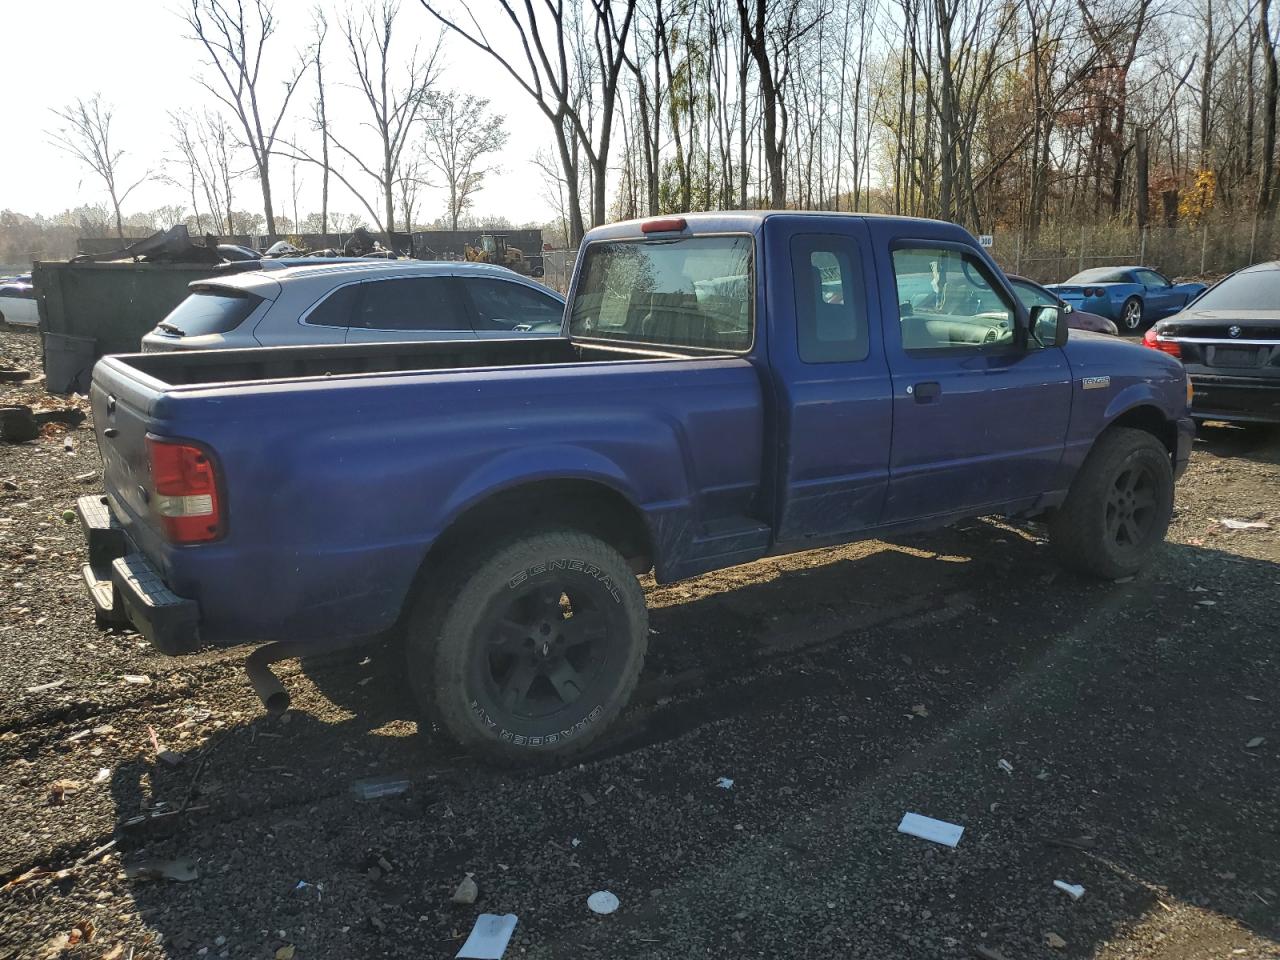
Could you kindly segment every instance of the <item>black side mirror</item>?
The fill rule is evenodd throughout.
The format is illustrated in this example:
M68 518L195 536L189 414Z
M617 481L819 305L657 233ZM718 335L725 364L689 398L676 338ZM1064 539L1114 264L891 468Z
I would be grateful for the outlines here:
M1066 344L1069 333L1069 327L1065 316L1056 305L1046 304L1038 304L1029 309L1029 342L1043 347L1054 346L1060 347Z

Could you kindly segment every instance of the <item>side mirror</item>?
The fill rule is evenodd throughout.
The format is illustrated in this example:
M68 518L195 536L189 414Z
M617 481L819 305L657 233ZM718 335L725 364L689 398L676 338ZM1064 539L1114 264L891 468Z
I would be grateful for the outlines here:
M1042 347L1066 345L1069 333L1069 328L1065 316L1056 305L1040 304L1030 308L1030 343L1037 343Z

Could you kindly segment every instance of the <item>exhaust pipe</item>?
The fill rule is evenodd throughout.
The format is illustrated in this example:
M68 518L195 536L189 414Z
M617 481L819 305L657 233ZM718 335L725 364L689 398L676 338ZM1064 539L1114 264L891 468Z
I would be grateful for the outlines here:
M368 641L361 638L342 638L328 641L300 641L296 640L271 642L257 648L245 659L244 670L251 686L270 714L275 715L282 713L289 708L291 697L280 681L270 670L270 665L284 659L308 657L338 652L360 645Z
M302 645L291 642L275 642L259 647L253 651L245 661L244 669L250 684L270 714L274 715L282 713L288 709L290 702L290 695L270 669L270 664L303 653Z

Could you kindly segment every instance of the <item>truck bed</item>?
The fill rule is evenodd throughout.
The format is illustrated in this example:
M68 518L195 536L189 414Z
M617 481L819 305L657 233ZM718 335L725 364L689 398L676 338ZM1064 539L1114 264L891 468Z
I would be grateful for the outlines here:
M695 352L579 344L563 338L530 337L505 340L352 344L203 351L177 351L120 356L115 358L159 383L171 387L214 384L274 381L302 378L508 366L523 366L607 361L679 359L706 356L706 351Z

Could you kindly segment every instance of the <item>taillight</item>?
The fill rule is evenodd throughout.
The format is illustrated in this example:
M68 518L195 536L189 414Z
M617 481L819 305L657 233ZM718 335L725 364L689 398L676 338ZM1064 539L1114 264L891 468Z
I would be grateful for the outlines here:
M1104 291L1099 288L1084 288L1083 292L1083 296L1087 298L1098 297L1103 296Z
M213 462L205 450L191 443L148 436L146 440L153 488L152 507L160 521L166 538L172 543L185 544L205 542L217 539L223 533L216 473Z
M1147 330L1142 340L1142 346L1162 351L1176 358L1181 359L1180 345L1175 341L1162 339L1153 326Z

